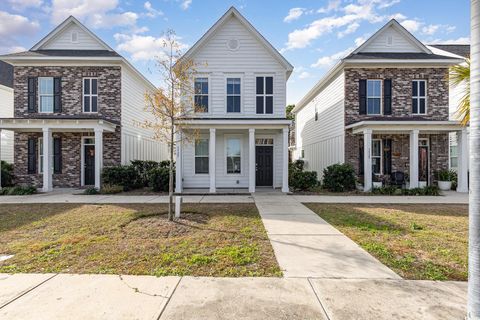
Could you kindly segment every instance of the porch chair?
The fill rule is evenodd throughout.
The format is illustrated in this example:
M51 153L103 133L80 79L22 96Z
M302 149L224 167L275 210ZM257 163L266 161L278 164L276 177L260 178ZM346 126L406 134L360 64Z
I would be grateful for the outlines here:
M392 186L396 186L402 188L405 182L405 175L404 173L399 171L396 171L391 173L390 183Z

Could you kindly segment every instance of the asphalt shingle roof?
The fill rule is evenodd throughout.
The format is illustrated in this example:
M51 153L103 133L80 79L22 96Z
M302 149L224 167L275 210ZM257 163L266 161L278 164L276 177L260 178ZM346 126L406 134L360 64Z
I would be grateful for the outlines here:
M400 52L399 53L393 52L371 52L373 53L367 52L359 52L361 53L352 54L348 55L345 59L352 60L358 60L369 59L373 60L380 59L410 59L414 60L421 59L426 59L430 60L439 59L456 59L456 58L445 56L433 54L423 53L412 53L408 52L404 53Z
M13 66L5 62L0 60L0 85L3 85L8 87L13 88Z
M120 57L120 55L114 51L102 50L37 50L33 51L27 51L16 53L4 55L4 57L45 57L49 56L56 57Z
M470 56L470 45L468 44L459 44L461 45L455 44L433 44L429 46L431 46L457 55L467 58L471 57Z

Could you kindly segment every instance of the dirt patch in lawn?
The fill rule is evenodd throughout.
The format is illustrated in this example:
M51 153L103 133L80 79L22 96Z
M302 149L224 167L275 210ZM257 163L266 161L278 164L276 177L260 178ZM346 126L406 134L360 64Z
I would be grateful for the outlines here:
M167 220L167 204L89 205L61 204L9 205L5 204L0 207L0 254L14 254L13 258L0 262L0 272L52 272L75 273L141 274L162 276L167 275L216 276L282 276L278 265L258 212L254 204L185 204L182 210L186 213L179 219L172 222Z
M467 267L468 233L468 205L379 205L357 204L315 204L311 203L306 205L320 216L337 228L386 265L406 279L447 280L467 280L468 271Z

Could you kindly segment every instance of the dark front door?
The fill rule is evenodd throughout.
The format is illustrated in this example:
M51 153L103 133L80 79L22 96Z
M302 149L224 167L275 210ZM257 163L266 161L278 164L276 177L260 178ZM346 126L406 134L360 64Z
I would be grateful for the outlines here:
M419 149L419 181L423 182L427 182L427 186L428 184L429 177L428 172L428 165L429 167L428 158L428 147L426 146L420 146Z
M273 146L256 146L256 186L273 186Z
M93 145L85 145L84 148L84 184L87 185L94 185L95 183L95 146Z

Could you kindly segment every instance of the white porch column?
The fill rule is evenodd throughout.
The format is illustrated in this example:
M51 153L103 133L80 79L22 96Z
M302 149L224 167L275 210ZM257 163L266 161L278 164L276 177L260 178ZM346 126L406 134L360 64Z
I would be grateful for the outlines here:
M214 128L210 128L209 130L210 134L209 141L209 168L210 188L210 192L215 194L216 190L216 160L215 162L216 156L216 129Z
M103 165L103 129L96 129L94 130L95 134L95 188L100 190L101 186L101 173Z
M412 130L410 133L410 156L409 163L410 167L409 178L409 185L410 189L419 187L419 130Z
M177 132L175 136L176 146L176 160L175 167L176 165L175 171L176 169L175 186L175 192L178 193L182 193L183 191L183 183L182 179L183 173L182 160L183 156L182 154L183 150L182 145L181 132Z
M52 167L50 154L52 153L51 147L52 141L52 133L50 128L43 128L43 186L42 191L47 192L52 191L52 172L51 167Z
M289 128L285 126L282 130L283 137L282 150L283 154L282 169L282 192L287 193L289 192L288 177L288 155L289 153L288 148Z
M371 191L373 186L372 181L372 160L371 156L372 150L371 151L372 145L372 131L371 129L367 129L363 131L364 137L364 191L367 192Z
M249 132L249 192L253 193L254 191L255 193L256 181L256 159L255 138L255 129L250 127Z
M469 155L468 154L468 141L467 129L462 130L457 132L457 141L458 163L458 168L457 172L458 178L457 192L468 192L468 173L469 169L468 160Z

